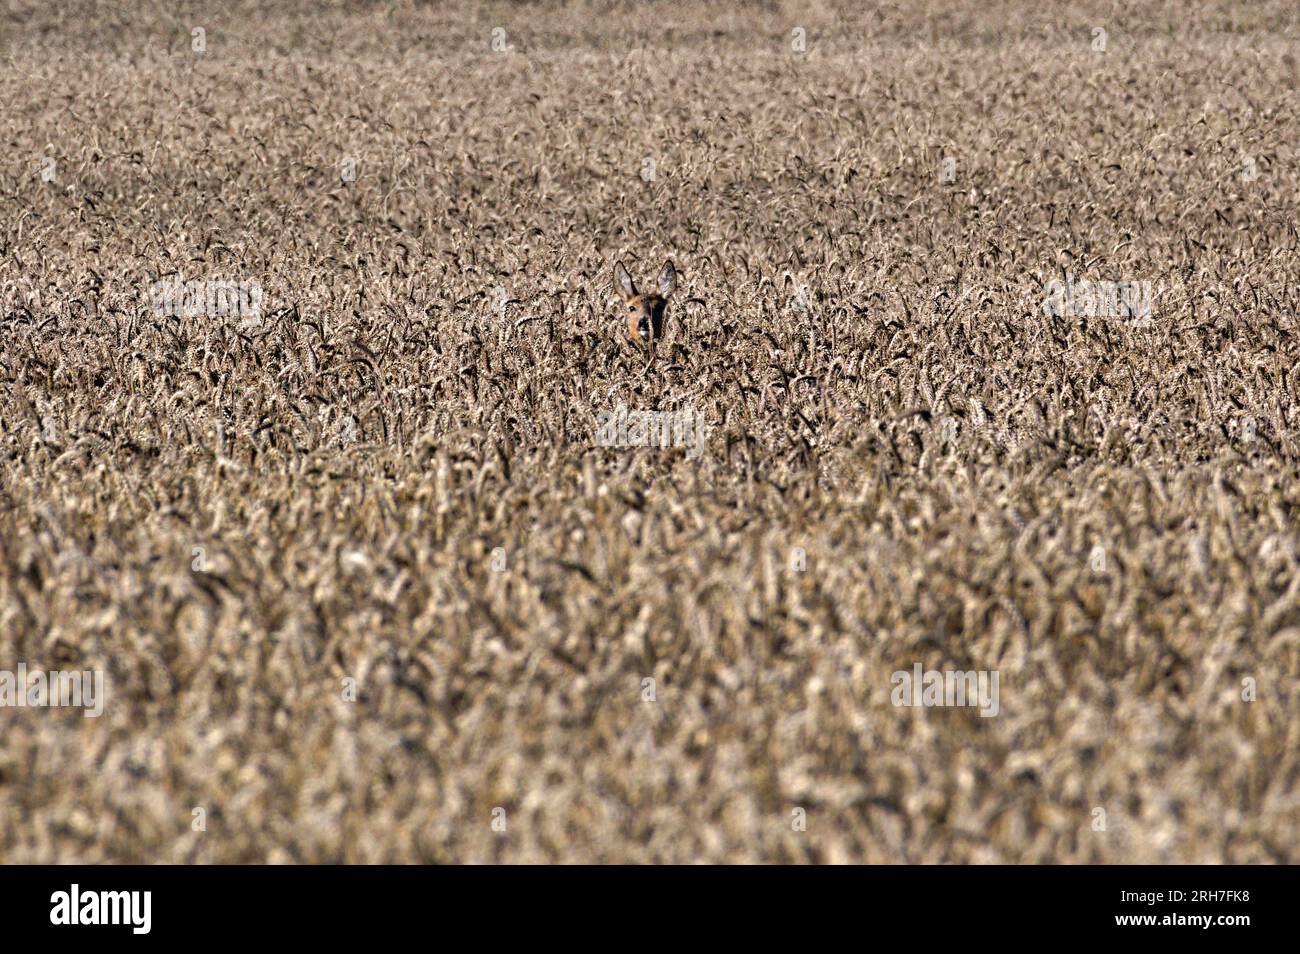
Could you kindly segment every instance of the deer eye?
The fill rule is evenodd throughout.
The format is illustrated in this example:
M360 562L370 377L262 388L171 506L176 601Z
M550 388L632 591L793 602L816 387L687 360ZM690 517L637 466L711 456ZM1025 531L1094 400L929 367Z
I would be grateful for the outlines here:
M636 306L629 306L629 311L632 312L636 311Z

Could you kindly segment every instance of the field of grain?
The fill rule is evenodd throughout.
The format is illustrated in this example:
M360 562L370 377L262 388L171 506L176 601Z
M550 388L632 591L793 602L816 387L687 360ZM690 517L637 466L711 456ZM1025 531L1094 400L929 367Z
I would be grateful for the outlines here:
M1186 2L598 3L10 3L0 23L0 672L101 672L103 711L0 702L0 862L597 862L1300 862L1300 13L1292 0ZM670 257L680 273L661 340L632 343L612 276L620 259L645 291ZM898 706L894 673L996 674L997 706ZM261 294L257 315L160 306L159 288L175 282L232 282ZM621 446L600 433L619 408L689 425L683 446ZM1144 296L1149 307L1112 310L1095 282Z

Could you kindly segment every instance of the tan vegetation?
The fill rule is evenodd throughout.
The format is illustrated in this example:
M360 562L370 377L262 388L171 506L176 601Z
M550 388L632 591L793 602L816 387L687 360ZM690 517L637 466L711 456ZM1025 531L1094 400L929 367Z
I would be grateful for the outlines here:
M1295 3L903 3L864 13L857 4L575 5L9 5L0 25L0 669L104 670L109 694L101 718L64 708L0 708L0 861L269 862L1279 862L1300 860L1300 451L1297 21ZM890 674L917 665L1000 674L1000 709L894 707ZM165 279L259 283L261 320L157 314L150 288ZM702 415L703 451L599 445L596 418L618 408ZM1151 281L1152 321L1044 310L1049 283ZM679 269L663 338L652 348L629 341L614 262L649 284L667 257Z

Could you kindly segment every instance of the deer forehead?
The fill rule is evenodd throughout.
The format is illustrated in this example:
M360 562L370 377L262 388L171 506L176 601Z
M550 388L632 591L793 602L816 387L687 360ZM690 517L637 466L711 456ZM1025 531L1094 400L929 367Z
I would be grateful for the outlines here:
M654 309L663 306L666 301L662 296L655 294L643 294L645 295L631 296L626 299L628 305L643 308Z

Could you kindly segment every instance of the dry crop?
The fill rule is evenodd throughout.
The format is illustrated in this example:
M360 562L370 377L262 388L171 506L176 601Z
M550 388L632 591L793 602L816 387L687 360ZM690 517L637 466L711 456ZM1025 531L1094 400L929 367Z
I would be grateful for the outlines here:
M1294 2L1104 2L685 4L49 4L15 0L0 14L0 669L103 673L102 715L67 707L0 707L0 861L1294 862L1300 859L1300 378L1298 15ZM631 343L612 272L619 258L647 284L669 256L680 271L661 341ZM996 706L898 706L896 675L921 670L997 676ZM166 298L174 282L233 283L200 300Z

